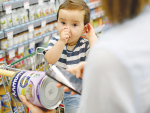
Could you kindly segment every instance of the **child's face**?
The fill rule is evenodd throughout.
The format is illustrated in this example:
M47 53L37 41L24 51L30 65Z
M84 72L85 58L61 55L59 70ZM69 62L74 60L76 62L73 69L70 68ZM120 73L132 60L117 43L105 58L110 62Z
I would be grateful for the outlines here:
M61 33L65 28L69 29L70 33L69 31L69 35L70 35L67 43L69 43L70 44L78 41L82 33L84 33L85 28L86 29L84 25L84 11L72 10L68 10L60 9L59 13L58 22L58 31L60 35Z

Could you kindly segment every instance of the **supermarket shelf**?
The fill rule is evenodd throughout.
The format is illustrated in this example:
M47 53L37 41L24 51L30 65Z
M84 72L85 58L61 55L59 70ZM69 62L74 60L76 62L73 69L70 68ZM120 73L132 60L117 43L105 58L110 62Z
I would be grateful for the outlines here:
M46 23L53 22L51 21L56 21L57 17L56 18L56 14L54 14L44 17L31 21L25 23L12 27L8 28L4 30L4 36L7 37L7 32L12 31L13 31L13 33L14 35L18 33L20 33L24 31L27 31L28 29L28 25L34 24L32 25L35 27L40 26L41 25L41 21L44 20L46 20Z
M49 32L39 36L35 37L31 39L18 44L11 47L9 47L8 46L7 51L12 51L10 50L17 49L19 47L24 45L26 48L31 42L35 41L35 44L43 41L44 39L44 37L49 36L53 34L58 32L57 28L56 30Z
M96 28L95 27L95 32L96 34L102 31L102 30L105 26L106 25L102 25L100 26Z
M91 15L90 19L93 20L94 20L103 16L104 16L104 11L99 11L101 12L98 12L94 14Z
M3 31L0 31L0 39L3 39L4 38L4 34Z
M38 0L29 0L30 4L30 5L38 3ZM48 0L43 0L43 2L50 1Z
M27 1L29 1L30 5L33 4L38 3L38 0L18 0L20 1L15 0L13 1L3 2L3 11L5 11L5 6L11 5L12 9L24 6L24 2ZM45 1L49 1L47 0L42 0Z
M87 5L88 5L90 9L93 9L99 6L101 6L101 2L99 1L94 1L96 2L87 3Z

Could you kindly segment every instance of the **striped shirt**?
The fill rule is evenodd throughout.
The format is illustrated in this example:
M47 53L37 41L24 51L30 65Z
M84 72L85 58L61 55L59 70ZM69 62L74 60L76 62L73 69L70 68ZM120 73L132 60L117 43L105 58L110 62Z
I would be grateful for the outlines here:
M65 46L62 53L60 58L56 63L55 65L59 66L66 69L69 68L76 66L79 62L84 61L85 61L89 51L89 43L87 39L81 38L80 38L73 50L74 51L71 51L67 49L67 45L65 45ZM51 38L47 47L45 50L46 51L53 47L55 44L60 38L59 36L56 36Z

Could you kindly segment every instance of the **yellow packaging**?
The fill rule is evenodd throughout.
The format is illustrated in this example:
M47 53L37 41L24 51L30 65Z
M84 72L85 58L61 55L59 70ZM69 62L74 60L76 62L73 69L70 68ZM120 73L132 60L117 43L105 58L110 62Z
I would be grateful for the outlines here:
M11 105L11 99L9 93L7 97L7 93L6 95L2 95L1 97L2 109L2 113L11 113L10 105ZM10 100L10 104L9 103ZM8 99L8 97L9 97L9 98Z
M23 112L23 110L21 109L20 109L22 105L22 103L16 102L16 105L14 100L13 102L12 100L12 106L13 112L16 112L17 113L16 110L17 112L17 108L18 106L19 113L24 113ZM16 106L17 104L17 107ZM22 112L21 112L21 111L22 111Z
M1 100L1 95L0 97L0 113L2 113L2 109Z
M4 87L5 86L0 86L0 95L5 95L6 93ZM6 85L7 93L9 90L8 85L7 87Z

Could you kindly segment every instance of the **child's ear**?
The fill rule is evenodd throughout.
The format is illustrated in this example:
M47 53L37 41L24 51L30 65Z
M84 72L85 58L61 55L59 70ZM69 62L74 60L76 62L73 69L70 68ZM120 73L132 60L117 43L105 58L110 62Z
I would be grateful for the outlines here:
M84 29L82 33L83 34L85 34L86 33L88 28L87 23L84 27Z

